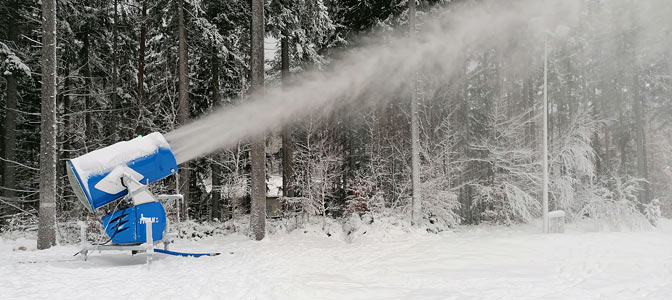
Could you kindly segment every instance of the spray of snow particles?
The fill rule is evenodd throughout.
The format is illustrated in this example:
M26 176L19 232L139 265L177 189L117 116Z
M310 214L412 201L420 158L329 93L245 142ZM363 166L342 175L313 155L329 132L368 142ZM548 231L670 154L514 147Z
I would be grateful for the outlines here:
M307 117L327 114L336 109L360 109L365 106L376 105L408 92L408 80L419 72L433 76L435 80L449 80L469 68L465 54L496 48L506 61L506 71L525 76L540 71L539 49L543 49L544 36L553 36L556 43L571 40L573 33L591 31L604 35L606 40L616 42L614 37L636 25L656 36L656 32L671 29L671 10L665 0L635 1L622 0L606 1L565 0L559 1L525 0L500 1L486 0L448 6L426 20L413 41L404 34L394 38L377 39L355 50L351 50L331 62L329 70L303 73L292 86L267 89L263 95L251 95L239 105L221 108L204 117L166 134L166 138L180 163L235 145L238 141L261 135L270 130ZM610 15L597 23L585 15L594 4L614 7L610 10L623 16ZM639 41L649 52L670 49L669 39L651 46L645 41ZM602 42L599 49L609 49L608 43ZM626 5L637 6L637 9L622 9Z

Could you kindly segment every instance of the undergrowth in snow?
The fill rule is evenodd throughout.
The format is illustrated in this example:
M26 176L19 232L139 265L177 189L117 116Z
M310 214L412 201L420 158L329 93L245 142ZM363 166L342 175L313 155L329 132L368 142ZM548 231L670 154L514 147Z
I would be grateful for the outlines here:
M271 238L288 234L327 238L349 243L361 240L383 239L412 234L424 234L428 235L443 234L450 232L461 232L467 230L510 231L519 228L541 228L541 219L532 220L529 224L514 224L503 226L493 223L484 223L480 225L456 226L447 231L429 221L419 227L412 227L409 219L391 211L380 213L368 212L362 215L354 214L339 218L335 218L300 214L283 218L267 219L266 229L267 235ZM218 220L200 222L192 220L177 222L169 221L169 232L175 233L178 239L193 241L230 235L249 236L249 216L243 216L223 222ZM565 226L576 232L634 232L649 231L654 229L643 216L638 216L627 222L622 221L617 222L609 218L578 218ZM37 231L36 218L26 217L11 218L9 224L0 232L0 236L6 240L16 240L21 239L36 240ZM80 244L80 222L58 222L57 231L57 242L62 245ZM94 244L107 241L107 237L96 219L91 217L83 221L87 227L87 241Z

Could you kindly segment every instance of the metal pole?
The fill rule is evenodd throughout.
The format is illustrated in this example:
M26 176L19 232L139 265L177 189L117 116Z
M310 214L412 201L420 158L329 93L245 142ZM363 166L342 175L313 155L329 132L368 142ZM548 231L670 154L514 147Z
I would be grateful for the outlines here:
M549 211L548 202L549 202L548 195L549 180L548 167L548 37L546 33L544 36L544 101L543 110L544 108L543 117L543 232L548 233L549 228L548 209Z
M82 221L78 221L77 223L80 227L80 246L82 247L86 247L88 242L87 241L87 225L86 223Z
M183 200L181 204L179 200L178 200L176 201L175 201L177 208L177 220L176 220L179 224L180 220L180 211L182 208L183 202ZM178 194L180 193L179 182L180 177L179 173L176 172L175 174L176 190Z
M152 257L154 253L154 244L152 228L152 218L149 218L141 217L141 223L144 223L146 227L146 243L145 248L146 246L147 263L148 267L150 266L152 261Z

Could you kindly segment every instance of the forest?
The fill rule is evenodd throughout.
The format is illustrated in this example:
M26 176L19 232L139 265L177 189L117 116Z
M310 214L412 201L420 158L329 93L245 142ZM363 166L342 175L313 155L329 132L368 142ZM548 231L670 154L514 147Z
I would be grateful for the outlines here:
M39 217L64 228L78 220L97 220L79 204L67 180L66 161L114 143L157 132L177 135L182 127L210 134L191 148L232 130L241 133L179 165L179 175L151 185L156 193L185 195L177 210L183 220L220 223L237 218L260 218L265 223L263 198L279 185L280 218L318 217L343 220L353 215L408 220L434 233L465 225L489 224L506 226L531 222L541 216L544 177L543 124L547 124L548 209L566 211L568 222L592 222L607 230L654 227L661 216L672 217L672 66L670 8L664 1L625 1L575 0L572 5L550 5L537 26L533 9L489 19L485 16L507 4L489 4L488 13L472 10L486 0L294 0L237 1L228 0L0 0L0 231L36 229ZM226 118L247 102L250 119ZM290 105L270 98L294 98Z

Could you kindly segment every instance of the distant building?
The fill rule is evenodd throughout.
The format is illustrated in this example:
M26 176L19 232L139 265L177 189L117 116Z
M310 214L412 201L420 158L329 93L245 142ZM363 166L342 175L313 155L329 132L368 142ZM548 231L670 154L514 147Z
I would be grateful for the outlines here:
M267 189L266 198L266 213L267 217L276 218L281 217L283 212L282 205L280 199L283 195L282 190L283 180L281 175L270 175L266 182Z

